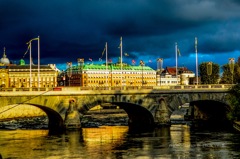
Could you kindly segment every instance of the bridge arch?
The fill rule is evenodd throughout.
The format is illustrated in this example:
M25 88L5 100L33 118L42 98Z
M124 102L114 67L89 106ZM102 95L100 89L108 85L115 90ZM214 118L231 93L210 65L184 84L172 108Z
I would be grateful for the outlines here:
M49 130L53 130L55 131L60 130L64 128L64 122L63 117L59 114L60 113L48 107L41 105L36 104L26 103L27 104L34 106L41 109L43 111L47 114L48 120L48 124Z
M227 89L205 89L196 87L195 90L189 88L185 90L180 90L176 89L172 90L159 89L145 90L90 90L77 90L68 88L64 91L52 91L41 93L33 91L29 92L21 92L19 95L19 92L2 92L0 97L1 103L0 107L13 104L19 103L23 104L28 102L29 104L34 105L38 107L47 112L48 115L58 113L59 117L55 116L51 121L57 121L60 117L58 125L63 125L60 121L61 117L64 122L65 122L67 111L72 107L74 112L73 114L77 111L83 114L87 111L92 107L104 103L112 103L118 105L124 109L129 115L132 121L140 121L143 123L150 124L150 126L153 122L160 124L165 124L169 120L171 113L185 103L188 103L200 100L214 100L218 101L227 102L226 96L228 92ZM73 98L76 105L70 107L69 100ZM142 114L137 116L137 113ZM129 108L135 108L132 110ZM146 118L142 116L146 116Z
M124 102L106 102L108 103L119 106L119 108L123 109L128 115L129 122L128 120L129 127L134 128L142 128L146 129L151 128L155 125L154 120L154 118L151 112L146 108L140 105L134 103ZM86 108L84 109L80 109L79 112L84 115L87 111L96 106L96 103L98 103L104 104L104 102L102 103L99 101L98 102L94 101L92 103L88 103L88 105L83 105L83 108Z
M227 121L227 115L230 110L230 106L225 102L217 100L210 99L208 100L199 100L191 101L190 104L191 111L193 119L196 120L200 120L207 121L211 122L211 121L220 123L226 121Z
M23 103L25 104L19 103L21 104L8 105L1 107L0 116L1 120L8 119L20 118L29 117L36 117L44 115L44 116L47 115L48 119L48 129L51 130L59 130L64 128L64 121L62 117L58 112L54 110L49 107L37 104L29 103ZM31 107L35 107L40 109L41 110L35 109L31 108Z
M154 126L155 125L154 120L154 118L152 114L149 110L142 106L136 104L124 102L113 102L113 104L117 105L121 108L125 110L128 115L129 119L129 127L146 128L150 128Z

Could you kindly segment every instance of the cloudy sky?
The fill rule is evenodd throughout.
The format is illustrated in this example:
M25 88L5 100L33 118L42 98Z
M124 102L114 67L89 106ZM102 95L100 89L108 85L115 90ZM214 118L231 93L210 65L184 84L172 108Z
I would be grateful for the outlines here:
M41 64L47 64L52 63L57 64L58 69L66 69L66 63L71 61L75 66L77 63L77 58L84 58L86 63L90 63L89 58L93 58L93 63L98 63L106 42L108 43L108 57L114 62L116 62L121 53L119 47L121 35L123 40L123 53L128 53L130 56L124 56L123 61L130 64L133 59L138 66L140 60L144 60L147 65L156 69L156 58L164 58L163 67L176 65L175 50L176 41L182 55L178 59L178 66L185 66L195 72L196 58L194 43L195 36L198 38L198 63L212 61L221 65L228 63L228 58L233 58L237 59L240 54L240 0L129 0L0 0L0 52L2 57L3 49L6 46L6 53L8 58L14 62L18 62L23 56L27 64L29 60L29 52L24 56L27 49L27 42L31 39L40 36L40 42ZM32 41L32 54L34 62L37 64L37 41Z

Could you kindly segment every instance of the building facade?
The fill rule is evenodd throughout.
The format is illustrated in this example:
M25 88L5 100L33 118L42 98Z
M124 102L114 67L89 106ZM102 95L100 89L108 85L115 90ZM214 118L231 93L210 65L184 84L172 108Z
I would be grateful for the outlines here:
M32 65L30 70L30 66L28 65L12 65L7 67L9 76L9 87L14 87L18 88L23 87L56 87L57 85L57 79L58 73L56 69L55 70L55 65L50 64L48 65L40 65L40 66L39 70L37 65Z
M175 85L188 85L191 83L189 82L191 78L195 77L195 74L191 71L189 70L185 67L181 67L177 68L177 73L175 67L167 67L160 73L158 73L157 80L157 84L158 86Z
M116 64L111 63L106 66L106 64L83 64L85 63L74 66L73 66L61 74L59 78L59 85L62 86L72 86L95 87L110 87L133 86L156 86L156 71L151 68L147 66L134 66L123 63L121 68L121 63L114 63Z
M22 58L19 62L19 64L12 64L6 55L6 50L4 47L4 51L3 56L0 60L0 88L6 88L13 87L17 88L24 87L56 87L57 85L57 80L58 72L59 72L55 65L56 64L41 65L40 64L39 69L37 65L32 64L30 68L30 64L26 65L24 60Z
M0 88L7 87L9 86L9 80L8 73L8 69L6 69L6 66L0 66Z

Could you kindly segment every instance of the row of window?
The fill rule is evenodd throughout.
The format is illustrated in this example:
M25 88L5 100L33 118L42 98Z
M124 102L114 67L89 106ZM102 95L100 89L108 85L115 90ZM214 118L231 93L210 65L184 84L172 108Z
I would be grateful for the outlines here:
M28 72L31 70L29 69L30 67L27 69L9 69L9 72ZM40 73L42 71L48 71L49 72L54 70L51 69L40 69ZM38 72L38 69L31 69L32 72Z
M12 74L8 76L11 77L26 77L30 76L30 73L26 74L28 73L24 74L16 74L12 75ZM40 74L40 77L45 77L54 76L54 77L57 75L53 74ZM38 76L38 73L32 73L31 76Z
M125 77L127 76L120 77L122 76L115 76L111 78L117 78L122 79L120 78L133 79L142 78L153 79L157 79L155 77L147 76L142 76L144 77L140 76L137 76L133 77L129 76ZM106 79L106 77L103 77L99 76L101 77L92 76L88 76L88 78L98 79L98 78L102 79ZM108 77L109 79L112 77ZM72 79L74 79L73 77Z
M149 74L156 75L156 72L151 72L147 71L149 72L142 71L144 72L139 71L137 72L122 72L123 76L125 74ZM104 72L83 72L86 74L98 74L96 75L103 74L121 74L121 72L106 72L108 73Z
M111 83L111 80L108 81L104 80L89 80L88 83L97 83L102 84L107 83ZM131 81L128 81L128 83L142 83L142 80L138 80L140 81L133 81L135 82ZM152 83L156 83L156 81L145 81L143 82ZM122 81L119 80L115 81L117 80L114 80L113 83L119 83ZM124 80L123 82L125 82Z
M179 82L177 81L159 81L164 84L165 83L171 83L175 84Z
M42 77L40 79L39 77L39 81L55 81L56 78L54 77L44 77L46 78ZM18 78L10 78L10 81L18 81L23 82L31 80L29 79L31 78L22 78L24 79ZM37 79L36 77L31 79L33 81L38 81L38 77Z

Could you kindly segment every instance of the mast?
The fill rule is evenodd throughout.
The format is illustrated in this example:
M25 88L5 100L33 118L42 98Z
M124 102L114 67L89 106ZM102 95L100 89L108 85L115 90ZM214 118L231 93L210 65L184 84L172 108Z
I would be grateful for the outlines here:
M121 59L120 63L121 67L121 90L122 88L122 37L120 37L120 47Z
M196 59L196 83L198 86L198 60L197 47L197 37L195 37L195 45Z
M40 88L40 38L38 35L38 88Z
M178 62L177 51L178 47L177 46L177 42L175 43L175 47L176 61L176 75L177 85L178 83L178 70L177 72Z
M29 59L30 65L29 63L30 67L30 82L29 86L31 89L32 86L32 82L31 84L32 79L32 75L31 70L32 72L32 66L31 68L32 64L32 60L31 49L31 40L29 43L30 53L29 52L30 57L30 61Z
M108 62L107 49L107 41L105 45L106 53L106 86L108 86L108 72L107 74L108 66Z

